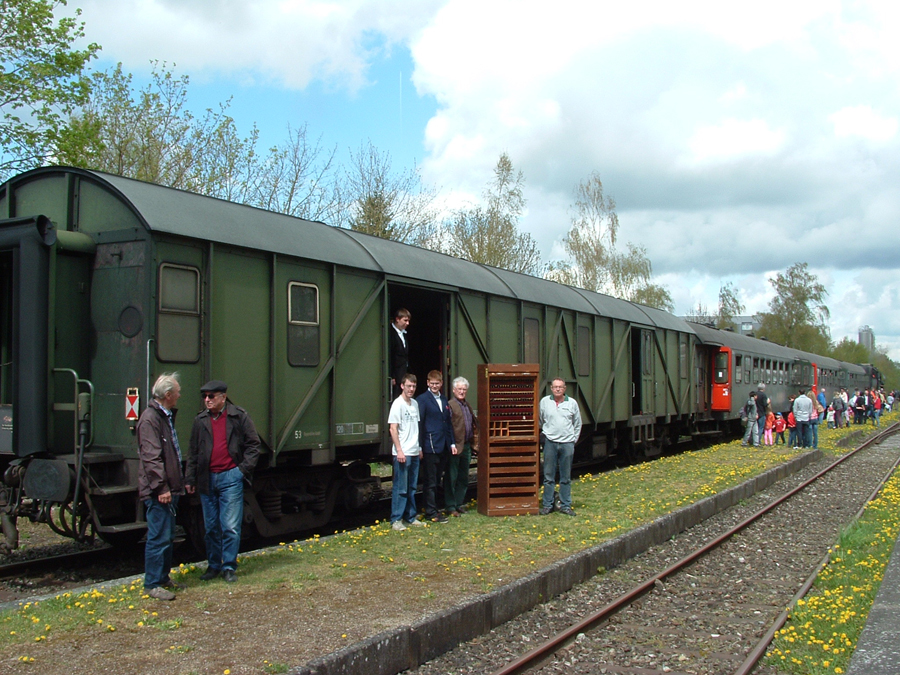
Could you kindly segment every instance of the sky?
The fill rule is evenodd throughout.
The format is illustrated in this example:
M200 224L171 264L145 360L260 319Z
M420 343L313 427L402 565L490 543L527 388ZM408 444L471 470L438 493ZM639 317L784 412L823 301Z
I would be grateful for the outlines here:
M856 338L859 326L871 325L878 345L900 361L900 52L900 2L821 0L758 0L753 3L487 0L309 0L70 0L69 9L80 6L88 39L104 47L95 69L120 63L140 81L148 76L151 60L166 62L191 78L190 105L200 110L232 97L231 113L243 131L256 124L266 144L283 141L289 126L302 126L341 156L369 141L391 155L394 167L419 167L424 183L437 187L448 204L477 199L503 151L524 174L527 211L520 226L536 238L545 261L565 258L561 242L570 226L574 187L595 171L618 206L619 240L646 246L656 281L668 287L679 315L701 304L715 310L721 284L733 283L748 314L767 310L773 291L768 279L802 261L827 288L832 339Z

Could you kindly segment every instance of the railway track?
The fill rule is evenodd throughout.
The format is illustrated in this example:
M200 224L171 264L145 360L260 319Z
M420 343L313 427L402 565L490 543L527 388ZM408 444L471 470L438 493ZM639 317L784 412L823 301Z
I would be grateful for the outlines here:
M808 587L842 528L851 521L896 466L900 452L900 436L886 437L900 430L896 424L837 462L823 462L801 478L792 478L631 561L527 613L487 635L471 641L413 672L423 675L435 673L542 673L704 674L747 673L756 665L773 633L784 619L783 609ZM757 673L774 672L758 666Z

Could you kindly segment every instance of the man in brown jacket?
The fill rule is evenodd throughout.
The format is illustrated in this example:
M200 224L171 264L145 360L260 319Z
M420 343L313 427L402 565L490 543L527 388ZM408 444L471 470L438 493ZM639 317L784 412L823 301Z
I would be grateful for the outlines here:
M453 395L448 402L451 413L451 421L454 437L455 445L452 449L444 479L445 502L448 515L459 516L466 511L465 500L468 484L469 470L477 429L477 418L465 398L470 384L465 377L458 377L453 380Z
M141 415L136 428L139 458L138 479L139 497L144 504L147 524L144 589L151 597L161 600L174 600L176 595L170 590L180 588L170 577L178 498L184 493L181 452L174 424L175 406L180 396L180 386L176 373L165 373L157 379L152 390L153 398Z

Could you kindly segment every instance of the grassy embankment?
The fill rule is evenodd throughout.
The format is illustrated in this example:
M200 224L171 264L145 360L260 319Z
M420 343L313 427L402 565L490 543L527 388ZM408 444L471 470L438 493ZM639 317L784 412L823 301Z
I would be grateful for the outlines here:
M245 593L259 592L284 599L292 596L310 603L354 581L374 587L402 580L419 609L428 610L446 606L446 588L466 596L488 591L583 548L597 544L673 510L728 488L781 463L798 452L781 446L748 449L734 442L582 478L572 485L577 518L560 515L487 518L473 512L446 525L431 525L394 533L385 522L326 539L295 541L241 560L239 588ZM124 632L165 631L171 635L170 649L179 654L191 650L193 645L177 640L183 621L169 604L161 619L162 605L143 594L140 581L109 591L93 591L77 595L66 593L39 603L25 603L0 615L0 650L16 650L22 663L40 663L42 650L53 647L54 637L101 631L112 642ZM204 620L185 601L200 609L231 586L218 581L202 585L196 565L180 567L174 577L188 586L175 604L193 624ZM828 454L840 455L836 442L856 429L836 431L821 429L820 448ZM261 654L252 655L268 673L281 666ZM349 642L362 636L350 630L338 637Z

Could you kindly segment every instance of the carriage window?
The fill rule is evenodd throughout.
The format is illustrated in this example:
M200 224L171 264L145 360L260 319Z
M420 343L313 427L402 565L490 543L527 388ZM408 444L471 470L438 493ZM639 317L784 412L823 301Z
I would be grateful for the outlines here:
M742 367L742 356L738 355L735 355L735 382L739 384L743 381L742 374L743 374Z
M577 331L577 344L578 372L579 376L589 376L591 373L591 355L590 328L586 326L578 326Z
M525 318L523 322L524 334L524 362L532 364L540 364L540 325L538 319L529 318Z
M298 282L289 282L288 287L288 332L287 349L288 363L293 366L317 366L319 362L319 312L318 289L316 285Z
M761 383L760 374L760 360L757 358L753 358L753 383Z
M729 356L727 352L718 352L715 357L715 362L714 381L718 384L727 384L728 380L728 364Z
M751 383L751 357L745 355L744 358L745 367L744 371L745 375L745 383Z
M159 269L159 286L158 299L157 354L160 361L194 363L200 359L200 277L199 270L192 267L163 263Z

